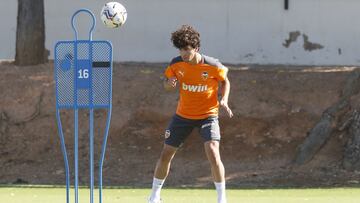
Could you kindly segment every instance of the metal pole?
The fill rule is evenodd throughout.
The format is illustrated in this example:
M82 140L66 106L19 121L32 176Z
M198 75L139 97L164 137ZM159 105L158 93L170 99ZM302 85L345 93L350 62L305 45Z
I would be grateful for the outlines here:
M90 125L89 123L90 129L90 138L89 142L90 146L90 203L93 203L94 193L93 195L94 187L94 125L94 114L93 116L94 110L92 109L90 109Z
M74 119L75 117L74 124L75 135L74 138L74 148L75 170L75 178L74 182L75 188L75 203L78 203L78 110L77 107L74 111Z
M104 135L102 147L101 153L101 157L99 167L99 203L102 203L102 176L103 164L105 156L106 147L109 130L110 125L111 115L112 106L111 103L108 111L108 115L106 125L106 129Z
M65 166L66 184L66 203L69 203L69 198L70 182L69 169L69 165L67 156L67 152L66 148L65 141L63 133L59 109L56 109L56 114L58 126L58 133L60 137L61 145L61 147L63 155Z

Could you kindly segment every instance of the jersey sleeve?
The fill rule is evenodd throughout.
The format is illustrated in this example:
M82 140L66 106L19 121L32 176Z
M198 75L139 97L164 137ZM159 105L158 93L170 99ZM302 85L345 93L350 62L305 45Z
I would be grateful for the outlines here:
M181 56L176 56L178 57L173 58L170 63L166 69L164 74L168 79L172 77L176 77L175 70L176 72L175 67L176 67L175 64L179 62L182 62L182 60Z
M217 72L217 76L216 77L218 81L223 81L227 78L228 68L224 66L221 64L221 66L218 66Z
M204 59L204 63L208 64L212 66L216 69L215 74L215 79L218 81L223 81L225 80L227 76L228 68L223 65L218 59L204 55L203 54Z
M175 76L175 73L172 66L170 64L166 69L164 74L167 79L168 77L168 79Z

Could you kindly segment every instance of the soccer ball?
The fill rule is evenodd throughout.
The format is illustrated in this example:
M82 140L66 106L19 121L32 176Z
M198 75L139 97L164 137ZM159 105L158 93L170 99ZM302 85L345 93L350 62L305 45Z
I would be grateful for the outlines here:
M101 20L104 24L106 26L110 28L116 28L122 26L126 22L127 16L127 12L124 6L121 4L117 2L107 2L103 7L101 11Z

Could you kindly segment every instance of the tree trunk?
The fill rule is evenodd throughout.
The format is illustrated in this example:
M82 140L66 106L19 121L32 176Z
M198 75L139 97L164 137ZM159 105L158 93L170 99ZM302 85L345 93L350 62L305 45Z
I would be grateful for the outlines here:
M352 114L350 121L348 133L350 134L350 137L345 149L344 153L343 166L345 169L352 170L360 170L360 112L356 109Z
M15 65L33 65L45 63L47 60L47 53L45 49L45 34L44 11L44 0L18 0L17 32L16 35L16 48Z
M343 130L349 128L351 125L350 133L352 137L353 141L348 144L346 149L345 156L346 159L343 165L348 168L353 166L353 160L360 158L360 152L356 151L355 155L352 151L357 150L360 145L360 138L358 134L360 132L357 127L359 125L355 123L359 120L353 119L348 124L343 127L337 127L342 125L340 122L343 117L350 112L352 108L349 101L350 101L351 96L358 94L360 90L360 74L359 70L354 70L349 77L343 89L340 100L335 104L324 111L320 120L310 131L308 136L304 141L299 147L296 154L294 161L295 164L300 165L305 163L311 160L315 155L324 145L329 138L330 138L334 131L338 129Z

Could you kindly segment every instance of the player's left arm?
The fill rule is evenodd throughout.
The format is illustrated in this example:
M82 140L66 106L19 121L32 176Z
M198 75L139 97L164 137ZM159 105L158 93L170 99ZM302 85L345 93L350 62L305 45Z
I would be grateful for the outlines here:
M221 84L221 92L222 98L221 96L220 104L226 111L229 117L231 118L233 115L232 111L228 105L228 100L230 92L230 82L226 73L224 80L220 82ZM227 73L227 69L226 67L226 71Z

